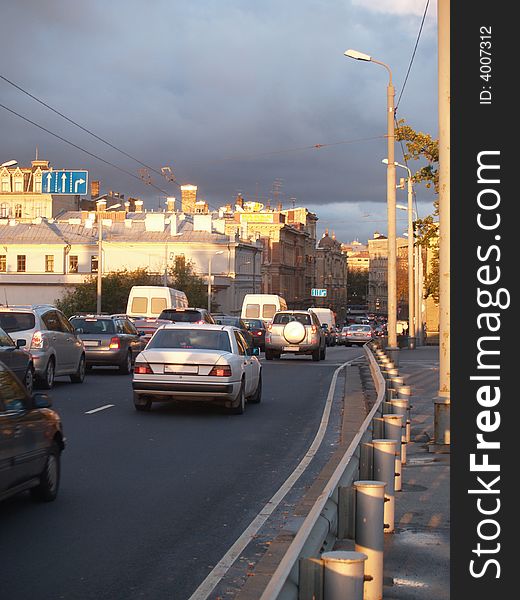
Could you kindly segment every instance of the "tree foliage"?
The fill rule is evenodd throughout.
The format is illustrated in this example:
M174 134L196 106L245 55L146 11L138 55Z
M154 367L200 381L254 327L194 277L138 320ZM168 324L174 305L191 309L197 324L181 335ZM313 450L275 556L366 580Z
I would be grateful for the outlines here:
M146 269L140 268L132 271L126 269L105 274L102 278L102 291L101 300L102 312L109 314L126 312L128 296L133 285L164 285L164 276L150 273ZM204 281L194 273L193 263L178 259L168 272L168 285L185 292L190 306L206 306L207 300L207 293ZM89 275L84 282L78 284L66 292L61 299L56 300L55 304L67 317L79 313L95 313L97 306L97 275Z
M422 183L427 188L433 189L436 195L439 193L439 156L438 139L434 139L428 134L417 132L402 119L397 122L396 133L396 140L405 142L407 149L404 156L406 161L426 161L426 165L422 165L411 178L415 183ZM424 297L431 296L437 304L439 296L438 239L438 223L435 218L438 214L438 200L436 197L433 203L433 213L421 219L417 219L414 224L420 246L427 249L432 248L432 256L431 269L424 279Z

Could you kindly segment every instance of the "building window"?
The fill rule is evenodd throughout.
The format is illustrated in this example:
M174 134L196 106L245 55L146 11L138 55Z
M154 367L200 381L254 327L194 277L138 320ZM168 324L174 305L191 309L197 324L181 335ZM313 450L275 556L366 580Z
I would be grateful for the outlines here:
M37 193L41 193L42 191L42 183L41 179L35 179L34 182L34 192Z
M54 255L46 255L45 258L45 272L54 272Z
M10 192L10 183L8 179L3 179L1 185L1 191L4 192Z
M91 272L93 273L97 273L98 271L98 256L96 255L92 255L91 258Z
M17 255L17 272L25 272L26 270L26 255Z
M4 202L5 203L0 204L0 218L7 218L9 215L9 209L8 204Z
M69 258L69 273L77 273L78 271L78 256L76 255L70 255Z
M15 218L22 218L22 205L20 204L16 204L15 207Z
M15 180L14 183L14 192L23 192L23 182L20 180Z
M7 270L7 256L5 255L0 255L0 272L6 272Z

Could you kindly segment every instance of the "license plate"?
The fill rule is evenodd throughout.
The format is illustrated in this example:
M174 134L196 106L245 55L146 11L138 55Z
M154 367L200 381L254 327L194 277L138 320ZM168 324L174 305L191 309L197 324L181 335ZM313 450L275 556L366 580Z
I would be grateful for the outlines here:
M96 347L100 345L100 342L97 340L84 340L83 343L85 347Z
M283 348L284 351L299 351L299 346L288 346Z
M164 373L183 374L198 374L198 365L164 365Z

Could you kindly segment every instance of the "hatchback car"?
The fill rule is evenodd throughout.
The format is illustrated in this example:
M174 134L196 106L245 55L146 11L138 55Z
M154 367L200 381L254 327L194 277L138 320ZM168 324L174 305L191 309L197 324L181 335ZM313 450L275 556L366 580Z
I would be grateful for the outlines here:
M24 339L19 339L15 341L0 327L0 359L18 378L23 384L30 395L33 391L34 373L34 366L31 354L24 349L26 343Z
M75 332L71 324L62 312L52 305L43 304L39 305L0 307L0 326L12 337L19 339L25 339L27 347L33 358L37 386L46 389L51 389L54 383L55 377L68 375L73 383L82 383L85 377L86 363L84 345Z
M345 346L358 345L363 345L373 339L373 328L369 325L354 324L347 327L345 338Z
M168 320L172 322L203 324L214 324L215 322L211 314L205 308L171 308L169 309L164 309L159 315L158 319Z
M275 313L272 321L268 326L265 341L265 359L270 360L280 357L282 353L290 353L300 355L311 355L313 360L317 361L325 359L326 353L326 338L317 316L312 311L296 310L287 310Z
M250 332L253 338L253 342L255 346L259 347L261 351L265 351L265 343L266 327L264 321L261 319L247 319L243 319L246 326Z
M141 411L149 411L154 401L204 401L224 405L232 414L243 414L246 402L260 403L262 388L261 365L257 357L258 349L249 348L241 331L235 327L212 324L205 325L169 324L161 327L156 331L146 348L136 359L132 383L135 409Z
M100 366L117 366L122 374L130 373L136 357L145 347L143 337L129 319L121 316L95 315L87 315L85 316L74 316L69 319L79 337L83 342L85 349L87 367Z
M0 500L29 489L36 500L51 501L57 497L60 479L60 457L65 445L60 416L51 409L51 399L44 394L30 395L14 374L4 363L0 362Z

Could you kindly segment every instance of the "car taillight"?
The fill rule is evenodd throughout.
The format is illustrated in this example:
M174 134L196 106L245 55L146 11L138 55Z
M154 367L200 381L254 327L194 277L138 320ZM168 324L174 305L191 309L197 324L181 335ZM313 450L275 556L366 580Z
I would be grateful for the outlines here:
M258 332L255 332L257 336L261 336L262 334L262 332L260 331L256 331Z
M120 349L120 342L119 338L115 337L112 337L109 343L109 348L112 349Z
M32 337L31 344L31 348L36 349L42 349L44 345L43 336L41 331L35 331Z
M224 366L214 366L211 370L209 374L210 376L225 377L230 377L232 373L231 372L231 368L228 364Z
M266 328L268 332L271 332L272 330L272 323L268 323Z
M313 324L312 326L311 324L311 333L316 334L318 330L317 326Z
M134 368L134 373L137 374L153 374L153 372L150 366L146 363L135 363Z
M203 320L198 320L193 323L195 324L203 324L206 322Z

